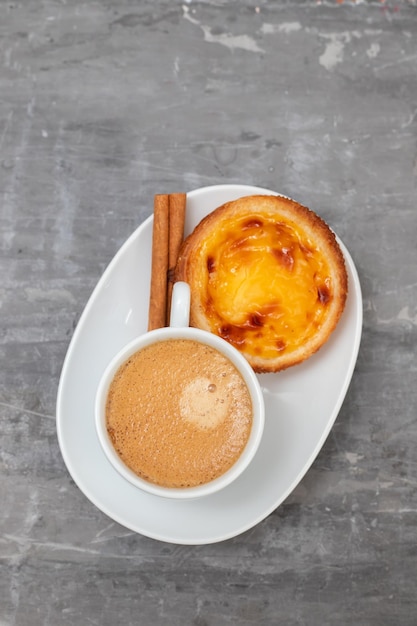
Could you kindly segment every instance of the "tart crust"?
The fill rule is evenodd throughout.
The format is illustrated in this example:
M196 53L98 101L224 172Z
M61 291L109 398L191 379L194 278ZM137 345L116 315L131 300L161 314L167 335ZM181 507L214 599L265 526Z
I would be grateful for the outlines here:
M256 372L276 372L300 363L312 355L326 342L338 323L346 302L348 281L343 254L331 229L316 213L292 200L281 196L257 195L243 197L220 206L205 217L185 240L180 251L174 278L189 283L191 291L190 324L218 335L237 348L246 358Z

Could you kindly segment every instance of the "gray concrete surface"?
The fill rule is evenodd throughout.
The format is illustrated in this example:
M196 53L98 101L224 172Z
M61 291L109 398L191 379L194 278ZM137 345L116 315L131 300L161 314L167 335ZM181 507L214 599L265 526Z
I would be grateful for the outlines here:
M0 401L0 626L148 624L177 626L328 625L411 626L417 624L417 425L416 421L417 239L417 8L415 2L375 1L164 1L0 0L0 217L1 236ZM317 210L339 234L355 260L363 289L364 309L363 339L353 380L334 428L310 471L282 506L252 530L224 543L193 547L161 543L128 531L101 513L75 486L64 464L56 438L55 399L63 359L82 310L101 273L125 239L151 212L154 193L190 189L220 182L250 183L278 190Z

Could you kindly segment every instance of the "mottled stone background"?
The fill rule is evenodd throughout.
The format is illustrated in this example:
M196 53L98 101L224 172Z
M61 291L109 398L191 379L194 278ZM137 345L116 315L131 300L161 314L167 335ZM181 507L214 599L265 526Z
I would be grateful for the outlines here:
M416 422L417 276L417 5L409 1L258 1L0 0L0 226L1 230L0 407L0 626L112 625L334 625L411 626L417 624L417 426ZM75 486L62 460L56 437L55 402L61 367L71 336L92 289L120 245L151 211L154 193L190 189L220 182L250 183L278 190L319 211L345 242L358 268L364 299L363 339L355 374L337 422L310 472L280 508L252 530L224 543L192 547L164 544L130 532L102 514Z

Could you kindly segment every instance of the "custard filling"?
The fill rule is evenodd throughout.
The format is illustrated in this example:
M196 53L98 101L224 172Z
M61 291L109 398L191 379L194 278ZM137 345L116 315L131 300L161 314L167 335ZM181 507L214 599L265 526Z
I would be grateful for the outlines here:
M283 352L292 353L314 335L324 322L332 299L332 285L330 269L325 254L296 222L282 218L278 222L276 213L263 214L225 220L207 235L196 252L194 270L196 279L206 300L202 303L212 331L221 336L241 350L251 355L272 358Z

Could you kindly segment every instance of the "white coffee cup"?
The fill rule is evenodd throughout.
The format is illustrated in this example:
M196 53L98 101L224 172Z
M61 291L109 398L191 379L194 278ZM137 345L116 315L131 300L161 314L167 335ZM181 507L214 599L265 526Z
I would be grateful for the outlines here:
M247 467L255 455L263 434L265 414L264 399L259 382L253 370L247 361L232 345L214 334L189 326L190 292L188 284L183 282L177 282L173 289L170 323L169 327L149 331L130 342L111 360L100 381L96 395L95 410L95 424L100 443L107 458L118 473L136 487L154 495L180 499L200 497L214 493L225 487L238 478ZM236 461L225 473L211 481L197 486L178 488L161 486L141 478L126 465L116 451L108 434L106 421L106 405L109 388L117 371L133 354L154 343L173 339L190 339L214 348L228 359L239 372L245 383L250 395L252 406L252 426L248 440L242 452Z

